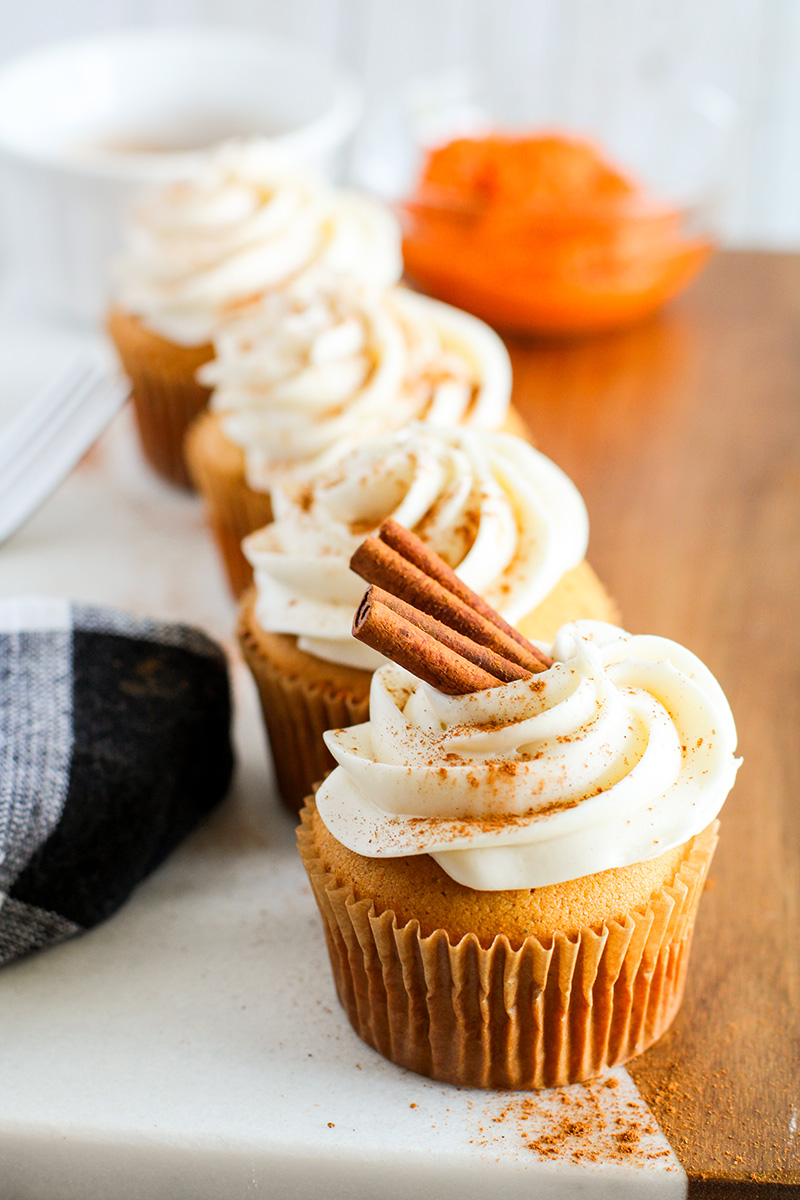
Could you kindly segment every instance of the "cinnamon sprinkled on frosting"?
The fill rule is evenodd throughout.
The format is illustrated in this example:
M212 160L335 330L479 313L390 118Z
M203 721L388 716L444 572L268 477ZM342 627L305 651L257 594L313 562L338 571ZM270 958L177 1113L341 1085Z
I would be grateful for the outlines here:
M734 756L737 735L729 707L716 680L693 654L668 639L631 634L600 622L582 621L563 627L552 646L553 665L537 675L462 694L447 694L392 664L377 670L372 680L369 722L324 737L339 766L317 791L317 809L331 833L352 851L373 858L429 853L454 880L474 889L498 890L539 887L650 859L689 840L714 820L732 784L740 762Z

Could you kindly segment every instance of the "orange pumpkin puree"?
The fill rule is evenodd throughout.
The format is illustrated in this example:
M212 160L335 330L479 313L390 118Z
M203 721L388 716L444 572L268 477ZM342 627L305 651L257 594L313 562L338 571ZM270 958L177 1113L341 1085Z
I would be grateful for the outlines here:
M679 210L656 199L602 158L591 143L558 134L518 137L497 134L475 139L459 139L432 151L427 160L415 196L402 205L406 229L403 246L407 274L423 289L504 329L555 334L584 333L623 326L649 315L683 288L702 266L713 247L708 237L685 235Z

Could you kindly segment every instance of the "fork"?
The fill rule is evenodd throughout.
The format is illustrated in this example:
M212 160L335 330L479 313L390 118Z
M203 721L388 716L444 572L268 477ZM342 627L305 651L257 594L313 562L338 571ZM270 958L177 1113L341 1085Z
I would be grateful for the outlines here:
M111 376L97 364L83 359L73 363L23 408L0 438L0 542L4 541L24 523L67 475L96 440L125 401L129 393L129 383L122 378Z

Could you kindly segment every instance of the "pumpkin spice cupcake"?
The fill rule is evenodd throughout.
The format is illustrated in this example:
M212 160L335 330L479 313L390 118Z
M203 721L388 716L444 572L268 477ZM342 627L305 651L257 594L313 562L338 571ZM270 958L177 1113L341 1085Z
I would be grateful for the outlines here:
M240 642L259 689L282 799L296 811L311 788L334 765L321 737L326 729L367 719L371 675L383 657L351 636L351 625L364 586L348 564L368 532L382 528L381 537L390 537L399 521L447 562L452 576L486 595L506 619L530 635L550 640L568 615L613 619L617 609L584 557L588 539L588 518L580 494L564 473L531 446L512 435L418 424L357 447L312 481L284 485L273 492L276 520L247 539L244 549L255 569L255 586L242 599L239 624Z
M210 523L217 537L235 596L253 579L250 566L240 550L242 539L271 520L270 489L289 477L311 477L351 444L400 428L415 419L492 430L504 427L525 434L524 424L509 410L512 369L503 343L489 327L466 314L398 287L380 293L332 277L325 286L300 286L269 298L239 322L231 322L216 338L216 358L198 373L201 380L214 388L209 410L190 430L185 451L194 480L206 500Z
M145 457L162 476L187 487L189 483L183 459L183 441L187 427L207 403L211 389L195 377L199 367L214 356L213 340L219 323L233 312L298 279L311 280L317 272L340 272L378 287L395 283L402 271L397 223L387 209L280 162L266 140L255 139L226 144L209 156L205 171L192 180L174 184L147 197L132 214L126 254L118 265L115 302L106 325L132 383L134 411Z
M640 1053L667 1029L681 1001L697 907L717 837L717 816L738 770L735 724L718 682L692 653L664 638L631 635L608 624L582 620L563 627L544 660L519 673L520 658L485 606L465 615L456 605L439 604L439 626L426 615L437 580L400 569L399 582L421 607L369 589L355 622L358 634L395 661L373 675L368 723L325 735L338 764L303 810L299 846L323 921L337 993L357 1034L402 1067L464 1087L537 1088L579 1082ZM464 634L489 628L482 645Z

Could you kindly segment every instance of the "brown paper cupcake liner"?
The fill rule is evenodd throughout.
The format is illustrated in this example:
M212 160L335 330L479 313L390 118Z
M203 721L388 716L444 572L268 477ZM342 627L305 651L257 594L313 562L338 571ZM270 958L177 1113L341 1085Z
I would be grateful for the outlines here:
M221 448L225 456L221 469L214 452L221 436L207 416L188 431L185 446L186 458L194 484L203 496L206 506L208 521L216 540L233 596L237 599L253 580L253 571L241 548L242 539L273 520L269 493L256 491L248 486L241 471L231 470L230 458L237 462L243 456L239 448L223 440Z
M211 500L208 490L203 489L207 504L207 516L221 556L232 595L237 601L242 594L253 582L253 568L241 549L244 537L272 522L272 510L269 494L252 491L224 493L220 490Z
M357 695L334 686L326 687L296 675L289 674L264 656L243 616L239 621L238 634L243 653L255 680L271 748L279 793L286 807L297 814L313 787L336 765L323 740L323 731L365 722L369 717L369 679L365 680L364 693Z
M133 409L143 454L155 471L161 476L182 487L192 488L192 483L184 460L182 447L187 428L207 403L210 393L208 389L192 381L166 378L158 375L157 370L128 372L131 377Z
M107 324L124 369L131 382L133 409L143 455L156 472L173 483L188 488L193 486L184 460L183 445L187 429L209 402L210 389L197 382L195 374L198 368L213 357L213 346L185 347L172 344L152 333L127 314L112 311Z
M315 847L311 823L314 802L310 799L298 831L299 848L321 914L338 995L357 1034L373 1048L402 1067L459 1086L524 1089L558 1086L588 1079L639 1054L664 1033L681 1003L696 911L717 838L718 821L696 836L672 884L655 893L646 907L599 928L583 927L575 934L556 933L549 943L530 936L516 948L502 934L486 949L472 933L453 945L444 929L423 937L415 919L400 927L393 911L377 912L371 900L358 898L323 865Z
M238 600L253 581L253 568L241 549L242 536L239 528L224 526L209 515L209 522L223 565L233 599ZM269 523L269 519L261 522L256 528Z

